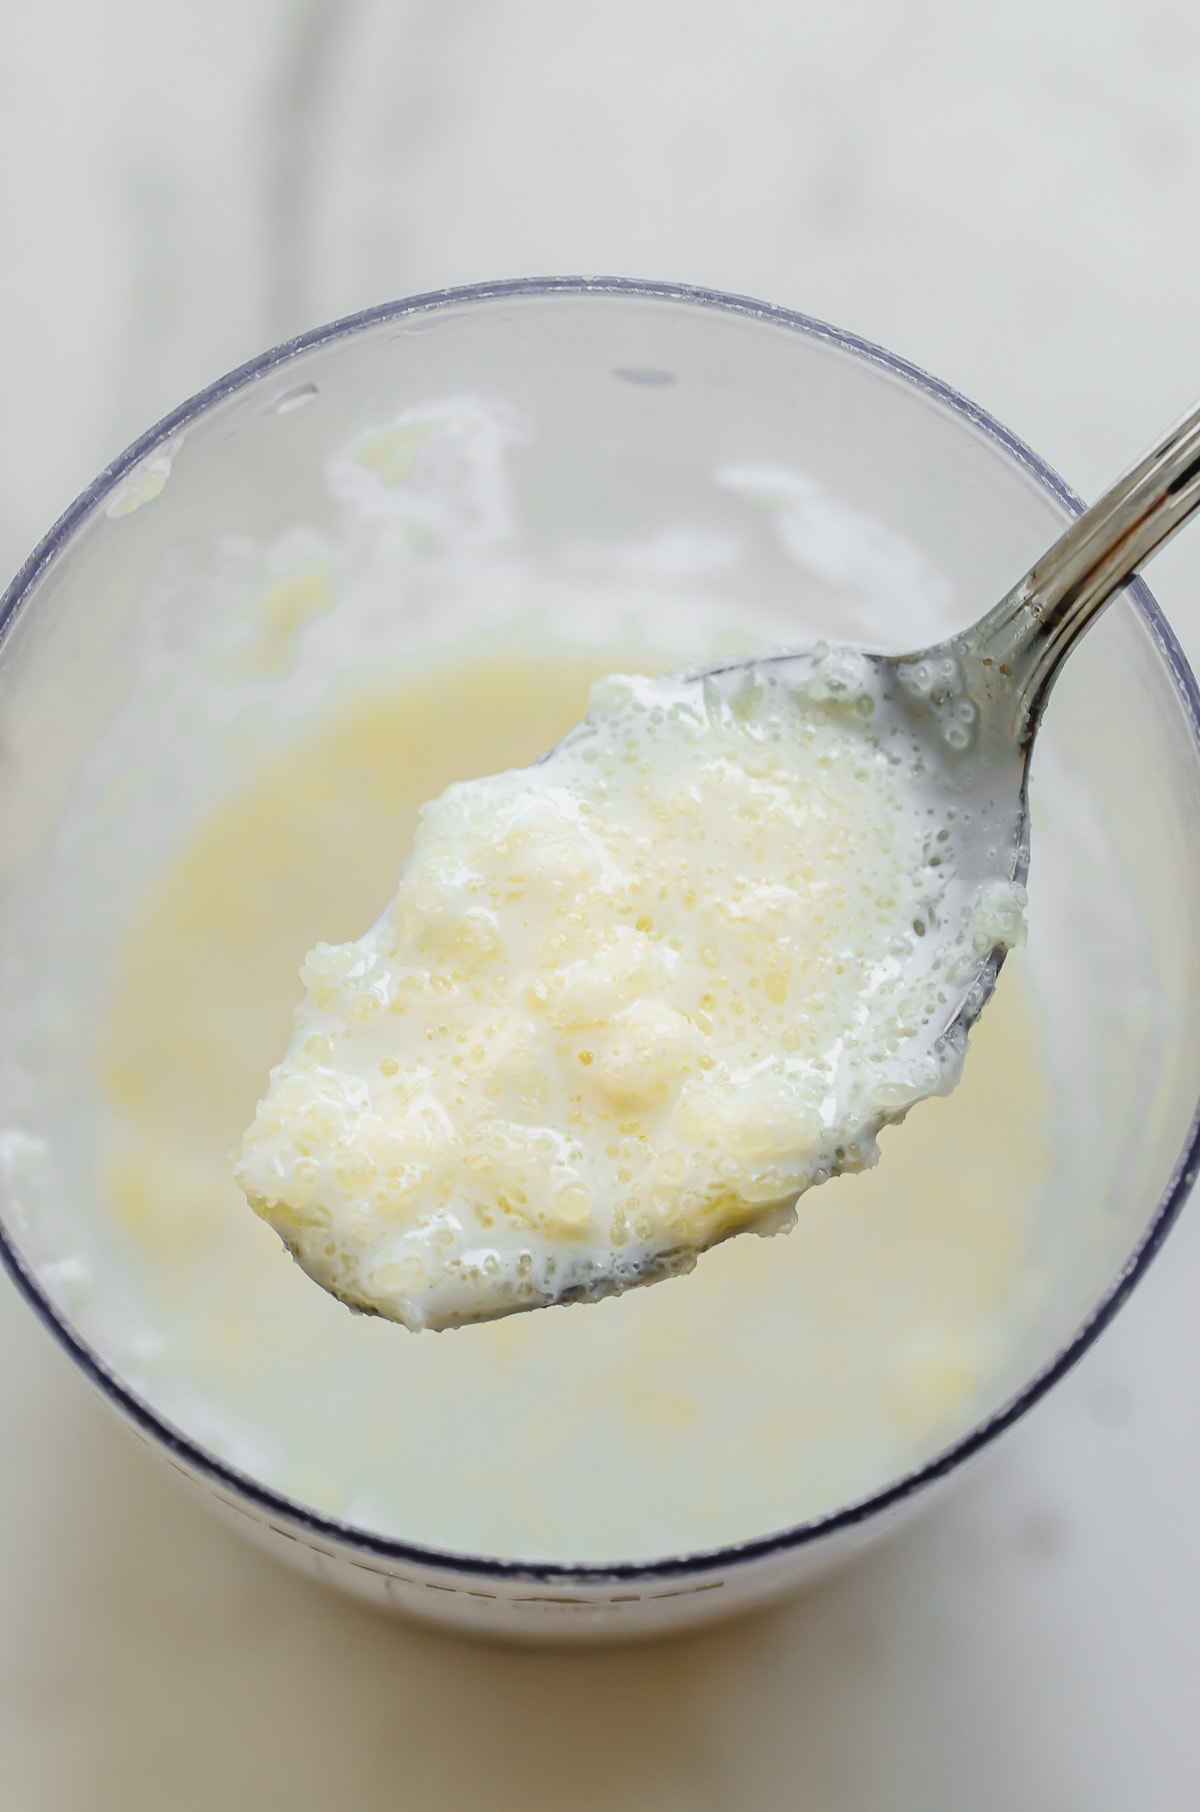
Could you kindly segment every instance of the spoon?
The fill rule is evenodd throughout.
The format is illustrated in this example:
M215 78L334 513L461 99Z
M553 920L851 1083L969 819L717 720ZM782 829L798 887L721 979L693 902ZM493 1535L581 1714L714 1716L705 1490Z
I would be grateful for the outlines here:
M1031 752L1050 692L1067 654L1135 568L1200 506L1200 410L1199 405L1093 506L1082 514L1001 601L972 627L914 653L887 655L831 646L746 657L688 670L666 682L679 710L698 725L742 719L779 726L790 707L786 695L832 704L834 719L863 721L868 744L904 777L930 887L879 971L896 980L901 962L923 1005L903 1014L888 1050L903 1049L904 1066L842 1102L836 1069L825 1066L836 1111L821 1114L837 1143L815 1160L808 1184L863 1162L880 1127L903 1118L917 1099L953 1086L973 1022L989 998L1007 949L1023 930L1020 911L1029 860L1028 775ZM293 1102L315 1102L325 1084L286 1063L272 1074L280 1102L267 1095L240 1159L242 1187L316 1281L354 1307L420 1326L447 1326L565 1300L590 1300L690 1269L701 1249L741 1230L771 1231L792 1221L795 1194L746 1196L746 1216L700 1224L666 1222L634 1241L535 1235L518 1212L512 1228L487 1219L486 1241L537 1245L545 1275L510 1270L516 1245L483 1293L465 1282L477 1236L444 1205L445 1225L415 1219L411 1233L422 1282L410 1282L409 1232L399 1232L383 1208L360 1226L352 1182L344 1186L346 1239L340 1247L308 1209L309 1180L293 1212L288 1195L297 1152L290 1128ZM394 1056L383 1064L335 975L319 966L320 984L295 1024L299 1043L315 1030L327 1052L330 1033L354 1057L346 1100L374 1103L375 1074L397 1071ZM595 739L609 734L607 709L584 719L542 762L563 752L566 775L595 758ZM374 964L376 927L358 946L319 947L349 975ZM370 1128L392 1111L384 1100L363 1121ZM344 1016L326 1025L323 990ZM489 791L485 816L503 810ZM450 1033L431 1023L423 1037ZM494 779L524 784L521 772Z

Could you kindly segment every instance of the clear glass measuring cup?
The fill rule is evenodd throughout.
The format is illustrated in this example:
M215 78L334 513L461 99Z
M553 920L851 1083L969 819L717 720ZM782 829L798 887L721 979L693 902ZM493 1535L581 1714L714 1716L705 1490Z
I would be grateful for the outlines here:
M1197 1134L1200 908L1200 760L1195 683L1145 589L1134 584L1087 640L1057 687L1036 761L1031 966L1041 999L1053 1150L1039 1192L1019 1334L955 1437L820 1514L775 1519L717 1547L553 1560L408 1537L280 1488L267 1428L233 1435L180 1377L106 1231L93 1035L120 940L168 853L234 774L245 739L282 740L350 673L532 633L585 649L619 631L681 661L725 645L807 644L823 635L897 650L944 636L1002 593L1079 506L1038 458L960 396L879 349L792 314L724 295L617 281L565 280L484 286L387 305L280 347L191 400L112 465L53 530L6 594L0 626L0 844L3 849L0 1253L39 1315L103 1397L246 1533L311 1574L399 1610L481 1633L563 1639L650 1634L752 1606L822 1571L918 1508L1038 1399L1094 1339L1157 1248L1192 1182ZM334 544L361 602L286 589L252 619L248 574L300 573ZM409 481L420 448L429 452L419 495ZM968 1212L971 1174L955 1179Z

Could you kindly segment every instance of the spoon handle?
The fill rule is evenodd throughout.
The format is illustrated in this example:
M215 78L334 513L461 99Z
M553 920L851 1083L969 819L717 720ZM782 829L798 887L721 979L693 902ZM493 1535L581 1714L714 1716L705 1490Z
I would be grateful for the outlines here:
M999 669L1011 680L1017 709L1016 732L1023 743L1032 737L1048 693L1066 655L1124 582L1200 505L1200 407L1198 403L1140 460L1079 517L999 603L964 638L967 657Z

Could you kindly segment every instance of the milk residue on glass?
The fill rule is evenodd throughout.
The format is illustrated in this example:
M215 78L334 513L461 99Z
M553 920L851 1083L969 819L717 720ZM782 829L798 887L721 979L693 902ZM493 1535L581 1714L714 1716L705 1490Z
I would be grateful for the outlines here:
M847 649L822 649L797 685L767 665L704 679L611 676L595 685L585 720L539 764L458 784L427 806L396 896L358 942L318 945L307 958L293 1036L235 1162L239 1184L312 1278L345 1302L417 1328L439 1328L615 1290L693 1267L699 1253L737 1231L775 1232L792 1224L796 1199L813 1185L875 1163L879 1129L958 1081L965 1040L951 1022L956 1000L989 951L1023 941L1023 893L1003 873L966 885L956 873L951 820L962 809L937 791L938 761L892 715L865 662Z

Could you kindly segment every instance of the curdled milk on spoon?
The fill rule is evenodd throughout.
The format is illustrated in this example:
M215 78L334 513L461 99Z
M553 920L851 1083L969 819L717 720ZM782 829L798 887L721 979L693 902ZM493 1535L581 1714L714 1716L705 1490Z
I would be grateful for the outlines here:
M732 675L602 680L580 725L535 766L454 785L426 808L395 898L364 938L311 952L291 1043L235 1159L239 1184L314 1280L349 1304L419 1328L452 1326L564 1300L595 1297L691 1267L702 1250L738 1231L773 1232L791 1224L796 1197L832 1175L874 1163L879 1129L958 1080L965 1040L953 1012L986 953L1023 941L1023 897L997 851L995 875L958 871L956 834L971 806L940 785L944 743L923 740L877 685L870 663L846 649L820 649L798 679L771 663Z

